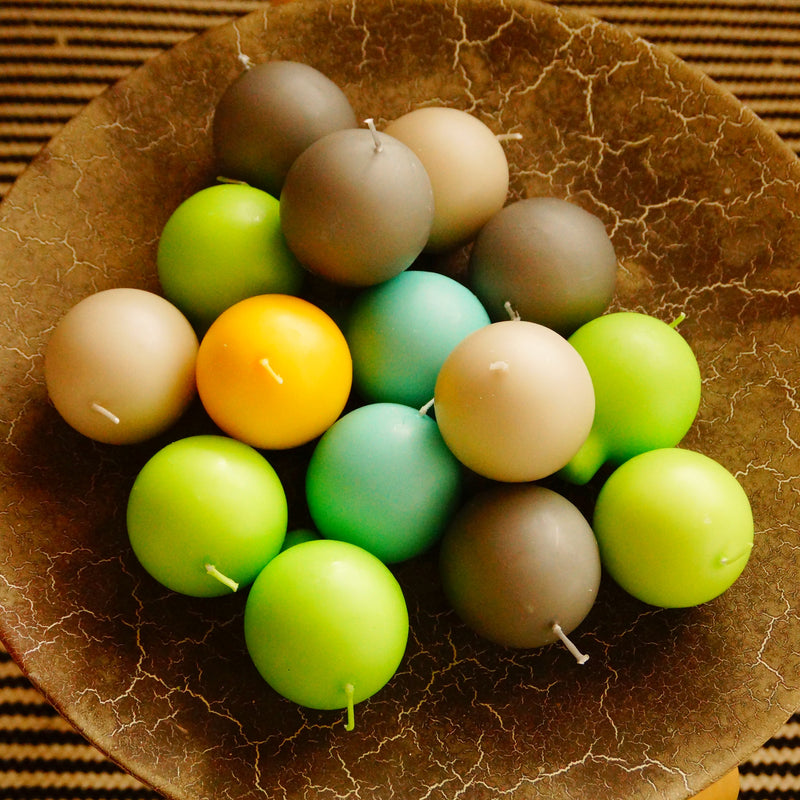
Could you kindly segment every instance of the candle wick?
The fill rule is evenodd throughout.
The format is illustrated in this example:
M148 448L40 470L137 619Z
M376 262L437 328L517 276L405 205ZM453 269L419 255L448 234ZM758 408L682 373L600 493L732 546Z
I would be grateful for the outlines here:
M368 127L372 134L374 145L375 152L381 152L383 148L382 142L380 141L376 127L373 118L369 118L363 121Z
M240 52L237 58L246 70L250 70L253 66L253 61L248 55Z
M581 652L562 630L561 626L557 623L553 623L551 627L554 632L559 638L567 649L576 659L577 663L584 664L589 658L589 656Z
M503 360L490 363L489 367L490 371L508 371L509 365L507 361L501 361Z
M505 133L496 135L497 140L501 142L511 140L519 141L519 140L523 139L523 135L518 132L513 132L511 133Z
M239 179L232 178L222 175L216 177L217 182L225 184L230 184L248 186L250 185L246 181Z
M235 581L222 573L212 564L209 563L205 565L206 572L221 583L228 587L234 592L238 591L239 584Z
M504 308L509 316L510 319L514 321L520 321L521 317L518 311L514 309L510 301L505 301Z
M681 312L678 317L669 323L669 327L675 329L687 318L685 313Z
M261 358L260 363L270 374L275 380L279 384L283 384L283 379L272 367L269 362L268 358Z
M432 398L419 409L420 416L425 416L434 404L434 399Z
M347 714L345 728L347 731L351 731L355 728L354 715L354 687L352 683L347 683L345 686L345 692L347 703Z
M120 423L120 419L114 414L106 408L98 403L94 401L91 405L92 409L108 419L114 424L117 425Z

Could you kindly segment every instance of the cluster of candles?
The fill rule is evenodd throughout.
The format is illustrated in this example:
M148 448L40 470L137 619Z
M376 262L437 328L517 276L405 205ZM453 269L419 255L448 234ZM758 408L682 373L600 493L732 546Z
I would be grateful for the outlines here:
M701 381L697 360L676 326L632 311L609 313L618 264L602 221L573 203L547 196L507 203L509 175L503 139L468 112L433 106L415 109L379 131L371 119L360 127L344 92L325 76L303 63L275 61L245 68L215 108L214 145L223 181L188 197L166 221L156 262L164 296L132 288L105 289L80 301L57 323L46 351L45 376L51 401L70 426L101 443L143 442L169 429L196 395L221 433L183 437L158 450L139 472L130 492L126 523L133 552L147 571L170 590L209 598L247 587L243 639L257 669L274 689L303 707L347 710L347 727L353 727L353 707L389 682L404 656L409 626L406 599L389 566L438 548L442 588L461 619L485 638L504 646L530 649L561 640L581 664L587 658L568 637L594 605L603 566L621 586L646 604L680 608L712 600L738 579L753 545L753 519L747 496L731 473L707 456L678 447L699 409ZM284 486L264 453L314 443L306 474L306 502L316 530L287 530L289 514ZM536 482L554 475L571 484L587 484L607 462L615 467L599 491L591 525L571 501ZM302 295L307 274L355 293L342 324ZM419 255L444 253L471 246L466 283L418 267ZM490 486L463 500L465 469L488 479ZM344 414L353 386L365 402Z

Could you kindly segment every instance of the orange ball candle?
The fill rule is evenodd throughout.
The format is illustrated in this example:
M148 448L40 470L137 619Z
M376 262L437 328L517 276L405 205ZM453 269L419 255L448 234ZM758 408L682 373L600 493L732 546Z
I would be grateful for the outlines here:
M250 297L232 306L220 315L204 336L197 357L197 389L204 407L214 422L228 435L259 449L286 449L306 443L323 433L340 415L348 398L352 381L352 359L344 336L330 317L316 306L300 298L277 293Z

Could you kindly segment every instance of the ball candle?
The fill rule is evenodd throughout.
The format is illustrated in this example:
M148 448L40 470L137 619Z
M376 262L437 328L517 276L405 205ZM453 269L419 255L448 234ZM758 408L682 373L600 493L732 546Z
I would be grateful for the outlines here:
M278 197L288 170L296 158L315 141L336 130L357 127L357 120L345 93L324 74L304 63L276 60L252 66L241 74L229 85L216 106L213 123L213 143L219 172L225 177L244 181Z
M491 479L510 482L532 481L548 476L563 467L581 447L591 428L594 411L594 394L590 375L577 351L561 336L545 326L520 320L507 320L486 326L470 334L456 346L444 362L436 382L434 395L436 418L445 442L460 461L478 474Z
M133 552L148 573L171 590L191 596L215 597L252 583L263 568L282 548L287 524L287 500L279 477L265 458L248 445L223 436L201 435L177 440L161 449L148 460L135 479L127 505L127 529Z
M403 561L429 550L439 539L460 498L462 472L460 465L443 442L435 420L416 409L395 403L378 403L360 407L341 418L322 436L311 457L306 475L306 494L310 513L319 532L325 537L346 541L364 548L388 564Z
M493 320L505 319L504 304L509 301L522 318L548 326L566 336L582 325L606 311L613 297L616 283L617 258L611 241L600 219L577 205L555 197L537 197L510 203L489 220L478 235L470 255L468 284L484 304Z
M301 263L311 271L333 282L353 286L374 285L397 275L413 263L427 243L433 218L433 195L428 175L418 157L403 143L374 129L369 119L370 127L334 132L315 142L297 158L288 172L280 199L281 224L288 244Z
M690 800L736 800L739 796L741 783L739 769L735 768L724 775L724 776L707 787L698 794L694 795Z
M462 110L440 106L431 106L416 109L390 122L384 129L386 133L402 141L416 153L431 179L435 209L433 223L426 250L436 253L452 249L473 239L478 232L503 206L507 199L509 183L509 169L505 152L497 136L478 118Z
M440 548L440 573L445 594L462 621L482 636L501 645L518 648L536 647L562 640L581 664L588 660L567 637L584 619L594 604L600 584L601 568L597 545L591 527L578 509L568 500L552 490L537 485L503 485L486 490L474 496L460 509L447 529Z
M253 187L236 184L221 184L204 189L187 198L171 215L162 231L157 252L157 272L164 294L201 330L205 331L221 312L238 301L254 295L270 293L297 294L301 289L305 273L287 246L280 227L279 202L269 194Z
M561 471L559 476L572 483L585 485L605 462L618 465L635 455L649 450L677 445L688 431L698 412L701 396L701 378L698 364L690 346L674 326L648 315L632 312L619 312L602 316L583 325L568 339L587 365L594 386L596 409L592 430L581 448Z
M600 490L594 511L593 524L603 564L612 578L627 592L643 602L659 607L678 608L694 606L710 601L724 592L738 579L749 559L754 539L754 520L746 493L735 477L718 462L699 452L675 448L665 448L649 451L633 457L615 470Z
M488 315L480 302L470 290L451 278L437 273L414 270L403 273L379 285L362 291L351 309L344 331L353 359L355 385L370 401L393 402L419 407L432 398L437 375L446 357L465 336L490 322Z
M174 305L154 293L132 288L117 288L100 291L79 301L58 322L47 344L44 363L44 375L49 397L64 420L82 434L97 441L112 444L130 444L144 441L167 430L183 413L195 395L195 362L198 349L197 337L188 320Z
M329 316L308 301L288 295L270 294L248 298L227 309L212 325L203 338L197 356L197 388L204 407L215 423L227 434L260 449L286 449L306 443L322 434L341 413L348 398L352 382L352 362L344 335Z
M394 676L404 655L409 630L408 613L402 590L391 572L379 559L360 548L345 542L320 540L297 544L274 558L264 569L251 588L245 607L244 626L246 646L256 668L273 689L298 705L323 710L347 708L347 729L353 729L353 706L376 693Z

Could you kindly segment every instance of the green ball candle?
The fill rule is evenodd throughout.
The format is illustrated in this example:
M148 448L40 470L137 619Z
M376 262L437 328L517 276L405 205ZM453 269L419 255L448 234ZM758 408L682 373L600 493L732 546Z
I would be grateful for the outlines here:
M731 473L716 461L698 452L675 448L666 448L646 452L634 457L615 470L600 490L593 517L593 525L603 565L618 584L630 594L648 604L670 608L690 607L712 600L728 589L737 579L746 565L753 545L754 525L750 503L743 488Z
M281 550L287 527L287 500L278 475L262 455L246 444L223 436L201 435L180 439L164 447L149 459L135 479L127 504L127 530L134 553L147 572L166 587L180 593L201 597L219 596L253 582L263 567Z
M696 359L690 346L674 326L648 315L632 312L618 312L599 317L583 325L568 340L584 361L591 377L595 396L595 416L588 436L581 447L560 472L560 477L574 484L586 484L605 462L617 465L638 454L654 449L676 446L690 429L699 408L701 393L701 376Z
M342 417L322 436L311 457L306 476L306 494L310 513L319 532L325 537L349 542L364 548L386 563L400 562L425 552L440 538L459 500L462 474L460 465L444 443L434 420L416 409L398 404L380 403L361 407Z
M420 407L433 397L437 375L448 354L466 335L490 323L488 314L476 296L467 288L453 279L437 273L416 270L404 272L384 283L363 291L354 304L344 331L353 357L354 383L366 398L374 402L392 402Z
M205 329L226 309L239 301L252 296L269 293L297 294L301 288L305 273L288 248L281 232L278 200L266 192L244 184L221 184L206 188L190 196L173 212L163 229L157 252L158 277L165 295L200 329Z
M321 710L348 709L348 730L353 728L353 705L373 695L393 677L404 655L409 627L407 608L401 587L390 571L381 561L364 550L348 543L323 539L297 544L274 558L259 575L249 593L245 608L244 627L246 647L258 671L272 688L286 698L302 706Z

